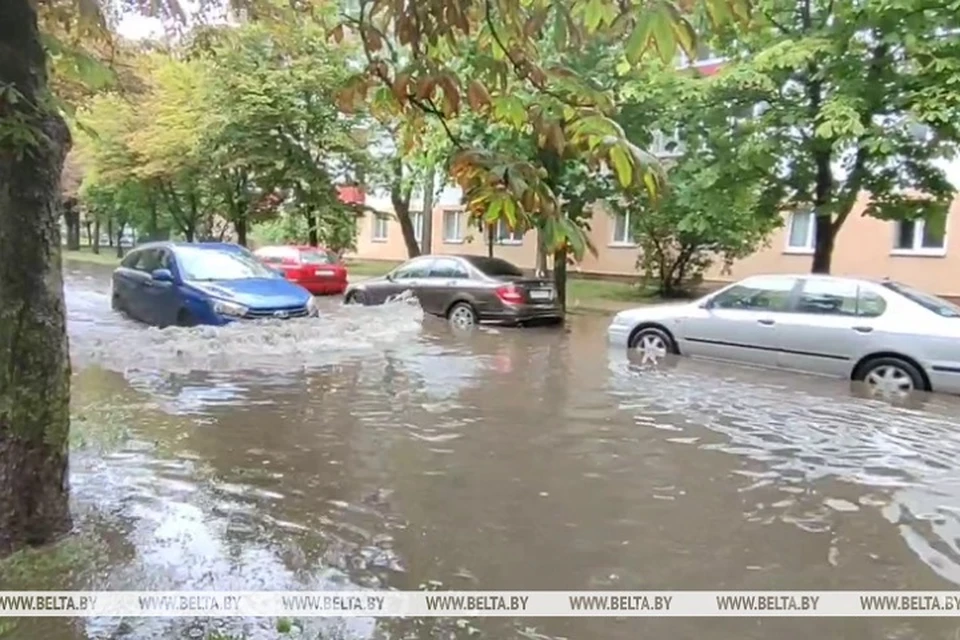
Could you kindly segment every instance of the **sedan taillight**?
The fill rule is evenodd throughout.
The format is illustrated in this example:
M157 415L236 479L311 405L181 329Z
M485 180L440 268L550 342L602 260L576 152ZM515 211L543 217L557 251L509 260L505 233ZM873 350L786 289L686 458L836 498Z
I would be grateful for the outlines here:
M521 303L525 300L523 294L514 284L510 284L499 287L495 290L497 296L502 302L510 304L516 304Z

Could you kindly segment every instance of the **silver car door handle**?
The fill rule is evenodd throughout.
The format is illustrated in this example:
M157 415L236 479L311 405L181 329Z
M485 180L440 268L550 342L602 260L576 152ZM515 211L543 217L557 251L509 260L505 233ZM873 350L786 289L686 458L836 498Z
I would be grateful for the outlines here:
M852 329L860 333L869 333L873 331L873 327L867 326L856 326Z
M769 326L775 324L775 323L773 319L759 319L757 322L760 324Z

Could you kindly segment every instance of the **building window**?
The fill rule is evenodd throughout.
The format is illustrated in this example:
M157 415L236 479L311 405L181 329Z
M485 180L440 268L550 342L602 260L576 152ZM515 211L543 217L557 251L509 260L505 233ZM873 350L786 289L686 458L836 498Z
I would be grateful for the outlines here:
M634 246L635 244L631 228L629 211L625 213L618 213L613 215L614 222L613 225L613 231L611 245L628 246Z
M816 217L812 211L796 211L791 214L789 223L786 252L807 253L814 251Z
M522 244L523 237L523 233L518 231L512 230L504 219L498 219L495 234L496 243L509 245L516 244Z
M412 223L414 232L414 236L417 242L422 242L423 236L423 231L424 217L422 212L418 212L411 215Z
M914 254L941 255L945 254L946 238L946 217L936 219L903 220L895 222L895 233L893 254Z
M677 157L682 155L683 150L680 138L679 127L672 130L664 131L654 130L650 153L659 158Z
M464 240L464 212L457 210L444 211L443 218L444 242L451 243L462 243Z
M388 225L389 221L386 214L379 213L374 214L373 227L373 233L372 240L378 242L386 242L388 235Z

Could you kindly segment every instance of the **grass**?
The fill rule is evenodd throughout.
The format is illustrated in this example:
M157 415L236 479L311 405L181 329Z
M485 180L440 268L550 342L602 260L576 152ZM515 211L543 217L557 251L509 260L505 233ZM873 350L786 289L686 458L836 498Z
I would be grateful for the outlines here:
M100 254L94 254L90 247L83 247L78 251L68 250L64 249L62 254L65 261L85 262L110 266L117 266L120 259L116 257L116 247L105 246L100 248Z
M351 275L367 277L375 277L383 275L397 266L401 262L393 261L365 260L359 259L347 259L346 264L348 270Z

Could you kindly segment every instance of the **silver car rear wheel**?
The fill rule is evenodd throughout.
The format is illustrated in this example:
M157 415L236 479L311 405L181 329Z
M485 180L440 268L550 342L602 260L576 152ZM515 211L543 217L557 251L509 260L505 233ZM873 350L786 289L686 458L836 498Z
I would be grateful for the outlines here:
M858 378L867 384L870 390L879 395L905 395L917 390L926 390L926 384L920 372L912 363L893 357L883 357L866 363L862 368L862 373Z
M456 303L450 310L448 314L448 318L452 325L458 328L466 328L475 325L477 321L476 313L470 305L466 303Z

